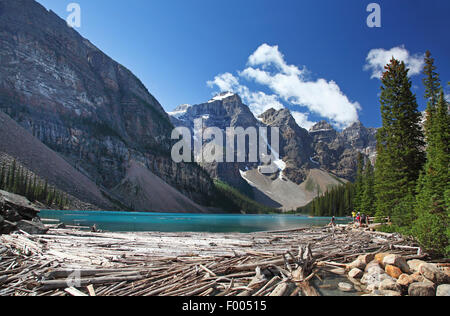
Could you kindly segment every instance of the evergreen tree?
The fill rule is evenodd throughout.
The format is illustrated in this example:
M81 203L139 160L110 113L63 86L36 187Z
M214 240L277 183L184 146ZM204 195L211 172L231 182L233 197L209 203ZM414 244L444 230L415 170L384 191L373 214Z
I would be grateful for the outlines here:
M371 216L375 215L375 203L376 201L374 188L375 182L374 173L374 169L372 164L369 159L367 165L365 169L363 183L363 189L361 201L361 211L367 215Z
M358 212L362 212L363 211L362 206L362 200L364 189L364 157L362 153L358 153L358 163L356 180L355 184L355 188L356 192L355 193L354 204L355 208Z
M0 170L0 190L4 190L5 189L6 177L6 165L4 161Z
M378 154L375 171L375 181L376 213L377 217L383 217L390 216L395 224L399 226L407 226L413 219L414 210L405 208L414 193L418 178L425 161L425 156L422 149L424 147L423 134L420 124L421 118L415 95L411 91L412 84L408 77L408 70L403 62L392 59L382 77L382 91L380 100L383 125L377 135L377 148Z
M429 136L429 130L432 123L433 118L439 98L441 87L439 76L435 71L437 69L434 63L435 60L431 57L431 53L428 51L426 52L425 63L423 73L425 77L423 81L425 88L425 94L424 96L427 100L427 105L425 126L424 126L427 139Z
M439 101L433 112L432 119L427 126L427 138L428 142L427 151L427 161L424 172L421 176L419 181L416 207L415 208L417 219L414 224L413 232L423 247L430 251L434 251L441 254L450 254L449 243L450 238L448 225L450 214L448 199L448 193L450 189L450 175L449 171L450 161L450 116L448 112L448 104L445 99L443 91L441 90Z

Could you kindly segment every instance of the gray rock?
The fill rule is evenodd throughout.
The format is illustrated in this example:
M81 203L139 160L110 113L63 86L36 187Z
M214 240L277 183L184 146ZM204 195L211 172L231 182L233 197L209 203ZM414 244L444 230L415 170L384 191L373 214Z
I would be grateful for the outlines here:
M361 283L366 285L369 288L373 290L379 288L380 284L385 280L394 280L388 275L387 275L377 262L373 261L366 267L366 271L364 275L361 280Z
M381 290L390 291L401 292L402 289L401 286L394 281L389 279L386 279L380 283L379 289Z
M419 266L427 262L421 260L416 259L412 260L406 261L410 269L411 273L414 273L419 272Z
M9 234L17 229L17 224L6 220L4 220L4 222L2 226L0 228L0 233L3 234Z
M354 290L354 288L352 284L342 282L338 284L338 287L341 291L346 292L350 292Z
M405 258L399 255L391 254L384 257L383 262L383 266L392 265L399 268L405 273L410 273L410 269Z
M450 277L440 270L439 269L436 265L429 263L424 263L419 266L419 271L422 276L434 283L439 285L443 284L447 284L450 283Z
M17 229L22 230L32 235L41 235L47 233L48 229L48 228L44 227L46 226L40 222L38 222L22 220L17 225Z
M21 215L16 210L10 209L3 212L5 219L11 222L17 222L23 219Z
M419 283L414 283L409 286L408 292L409 296L425 296L423 297L430 296L435 296L436 292L435 288L432 284L428 283L424 283L423 282Z
M357 260L361 261L362 262L366 265L373 261L375 258L375 254L366 254L368 255L363 255L359 256Z
M366 263L358 259L357 259L348 265L348 269L354 270L352 269L364 270L366 267Z
M436 293L436 296L442 297L446 297L450 296L450 284L446 284L438 286Z
M361 270L357 268L355 268L351 270L348 275L350 278L357 279L361 279L364 275L364 271Z
M0 191L0 195L2 198L4 212L3 212L5 219L14 222L18 221L22 219L31 220L38 215L39 211L29 200L22 196L14 194L4 191Z

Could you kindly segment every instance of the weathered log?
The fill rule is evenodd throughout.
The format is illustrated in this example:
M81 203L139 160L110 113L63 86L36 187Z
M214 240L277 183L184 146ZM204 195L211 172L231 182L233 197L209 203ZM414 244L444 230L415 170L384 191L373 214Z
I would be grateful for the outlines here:
M64 291L73 296L80 297L84 297L88 296L88 295L80 291L73 287L68 287L70 288L66 288Z
M93 285L109 284L118 282L129 281L135 281L143 279L143 276L129 276L125 277L103 277L87 279L73 280L68 281L66 280L60 281L62 280L40 281L41 289L45 291L53 289L60 289L67 288L68 284L74 282L76 287L85 287L92 284Z

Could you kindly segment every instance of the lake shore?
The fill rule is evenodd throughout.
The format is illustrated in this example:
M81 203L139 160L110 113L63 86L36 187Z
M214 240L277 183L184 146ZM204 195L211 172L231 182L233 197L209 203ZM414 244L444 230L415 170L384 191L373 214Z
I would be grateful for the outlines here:
M410 241L397 234L388 234L342 226L335 228L305 228L293 230L245 234L229 233L225 234L193 233L95 233L74 229L50 229L46 235L31 235L21 232L0 236L1 243L0 250L1 254L0 295L106 295L123 296L127 295L154 296L225 296L301 295L312 296L321 295L320 289L310 281L318 278L321 270L346 277L348 265L362 255L382 253L400 254L408 260L425 258ZM355 283L354 288L363 294L364 287Z

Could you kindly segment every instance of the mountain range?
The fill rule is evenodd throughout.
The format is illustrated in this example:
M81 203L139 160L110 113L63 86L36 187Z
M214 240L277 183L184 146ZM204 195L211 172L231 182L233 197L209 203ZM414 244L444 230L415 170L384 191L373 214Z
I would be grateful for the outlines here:
M168 114L137 77L126 68L113 60L67 25L65 21L33 0L0 0L0 161L16 160L30 171L71 196L81 206L83 202L91 208L170 212L209 212L215 205L216 192L213 179L218 179L239 190L258 202L271 207L291 210L304 205L329 188L353 180L356 173L356 157L360 151L372 159L376 156L376 129L364 127L359 121L341 132L325 122L320 122L309 131L298 126L289 110L269 110L256 118L238 95L231 93L220 94L209 101L198 105L183 105ZM217 127L224 130L228 127L278 127L280 131L280 158L283 165L277 173L266 175L259 173L257 163L222 163L202 164L173 162L170 153L173 143L171 134L174 127L181 126L193 129L195 120L201 118L206 127Z
M364 127L362 123L357 122L340 132L336 130L327 122L320 122L313 126L309 131L299 126L288 109L277 110L271 109L256 118L246 105L242 101L239 95L228 92L223 92L206 103L195 105L183 105L169 113L175 126L189 128L194 135L194 121L202 119L203 129L214 127L221 129L224 133L228 127L241 127L245 129L249 127L278 127L280 132L280 150L279 154L281 161L278 172L270 175L265 175L259 172L259 163L199 163L213 178L217 178L245 192L251 191L250 195L256 201L269 206L286 210L291 210L307 204L319 194L326 192L331 187L343 184L348 181L353 181L356 175L358 154L362 153L373 160L376 155L376 129ZM204 150L208 150L208 142L205 142Z

